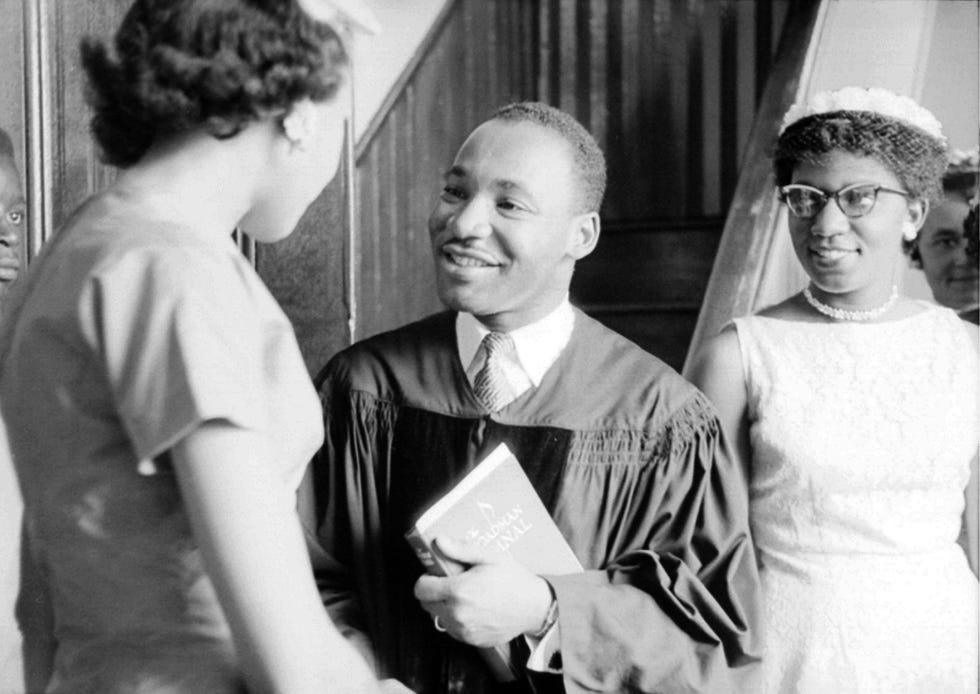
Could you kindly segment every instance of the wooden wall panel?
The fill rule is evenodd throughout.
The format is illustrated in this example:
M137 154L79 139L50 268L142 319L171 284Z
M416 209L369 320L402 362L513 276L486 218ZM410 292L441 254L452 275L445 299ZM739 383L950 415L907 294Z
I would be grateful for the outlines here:
M25 160L26 88L25 34L24 27L25 14L23 4L18 0L0 0L0 16L5 17L0 27L0 128L7 132L13 143L16 160L24 173L22 164Z
M439 195L442 175L467 134L502 104L536 97L537 74L536 37L538 17L537 3L526 0L458 0L449 7L418 62L401 81L398 96L380 122L369 127L367 140L359 146L356 166L355 273L355 339L359 339L398 326L440 309L435 289L426 218Z
M50 118L54 126L51 130L52 184L50 188L52 217L50 227L52 234L89 194L104 187L114 178L115 169L101 164L96 146L89 132L90 111L84 97L85 75L80 63L78 47L83 36L91 36L110 39L130 4L130 0L75 0L68 2L46 0L42 3L50 23L50 43L47 47L51 81L46 90L50 100Z
M541 67L539 91L548 101L573 113L593 133L606 153L610 180L602 212L603 236L595 253L580 262L572 287L573 300L589 313L618 330L678 368L682 364L708 279L725 213L734 190L761 93L790 0L548 0L541 5Z
M613 241L599 244L587 263L580 264L576 270L574 302L598 313L615 313L627 308L633 313L652 312L664 310L697 312L700 308L705 288L704 279L710 272L719 241L721 226L715 223L693 224L660 229L653 233L644 227L619 231ZM683 253L676 252L679 247L685 248Z
M739 162L754 116L756 104L771 61L773 41L789 0L549 0L541 4L541 65L539 92L550 102L573 113L592 131L607 154L610 167L610 188L602 215L609 221L722 215L730 198Z
M82 36L109 37L129 4L129 0L79 0L69 3L52 0L4 0L3 13L9 22L4 24L3 71L4 119L10 123L0 125L11 131L25 180L29 207L29 233L26 252L28 260L36 255L42 246L81 201L112 178L112 170L101 164L88 130L90 112L84 101L84 74L78 60L78 47ZM8 34L15 28L21 33L16 39Z
M597 316L604 325L625 336L648 351L652 353L679 372L683 366L684 352L683 347L690 343L695 326L689 317L689 312L685 309L677 309L667 306L652 314L646 309L624 306ZM678 345L678 349L671 349L672 345Z
M348 345L350 341L348 322L349 308L346 290L345 230L347 226L346 203L349 187L346 171L342 168L334 179L308 209L292 234L280 242L255 247L255 263L257 271L292 323L307 368L311 376L315 375L331 355Z

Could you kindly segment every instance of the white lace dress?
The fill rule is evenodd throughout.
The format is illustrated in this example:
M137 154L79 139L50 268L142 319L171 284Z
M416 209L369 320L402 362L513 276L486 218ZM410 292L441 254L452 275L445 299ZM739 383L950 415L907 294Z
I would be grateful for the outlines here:
M825 694L858 693L977 693L978 654L978 584L957 541L960 530L970 461L978 447L978 374L976 353L960 321L951 310L930 306L913 317L882 324L810 324L758 317L736 319L748 394L752 450L751 515L764 589L766 650L759 676L746 691Z

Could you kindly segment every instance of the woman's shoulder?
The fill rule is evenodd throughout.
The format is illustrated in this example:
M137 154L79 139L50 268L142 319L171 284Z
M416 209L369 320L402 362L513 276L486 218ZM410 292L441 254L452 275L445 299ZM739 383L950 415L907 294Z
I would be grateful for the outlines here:
M243 267L248 264L229 234L225 237L163 219L135 214L110 215L86 226L74 244L76 253L91 257L91 277L103 283L122 278L136 286L193 292L196 288L210 293L217 287L228 287L251 283L250 273Z
M931 301L917 298L914 302L918 309L914 316L926 320L930 320L934 323L930 332L951 334L957 341L962 342L964 337L973 350L980 350L980 327L958 314L954 310Z
M980 328L975 324L970 321L964 319L960 319L961 326L966 332L970 340L970 343L976 351L980 351Z
M729 323L717 334L706 340L694 355L688 368L686 375L697 387L711 396L715 384L721 381L728 381L736 377L740 378L742 373L742 357L740 343L735 323Z
M74 289L77 298L76 309L88 315L93 306L103 306L92 316L105 316L107 310L139 321L151 316L173 315L207 311L217 315L253 316L279 320L279 311L267 297L268 291L230 237L211 234L170 222L97 202L69 231L47 272L66 275L66 280L53 290L65 293Z
M742 369L743 353L743 342L747 337L746 333L755 333L758 329L759 319L772 319L782 321L799 321L809 319L799 305L799 295L794 295L779 303L765 308L753 314L734 318L715 335L705 341L695 354L689 372L701 374L712 372L720 373L729 372L740 373Z
M980 351L980 327L967 318L949 309L950 316L947 318L951 324L954 331L958 332L965 332L968 343L972 349L976 352Z

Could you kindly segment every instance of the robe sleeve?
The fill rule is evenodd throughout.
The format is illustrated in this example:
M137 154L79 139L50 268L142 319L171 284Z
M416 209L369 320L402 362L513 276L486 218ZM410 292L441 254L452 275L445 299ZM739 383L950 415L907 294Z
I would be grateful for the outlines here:
M368 414L353 405L343 370L334 359L317 378L324 415L325 437L323 445L314 457L298 492L298 508L309 552L315 580L324 606L334 625L378 672L378 661L365 619L365 605L361 604L355 571L366 559L354 559L355 547L363 547L368 535L380 526L380 508L362 497L374 498L374 480L371 447L362 434L367 429L373 431Z
M693 692L731 691L735 679L745 675L731 669L758 660L759 582L749 528L747 487L743 471L726 444L714 411L698 392L663 427L649 459L631 491L629 508L611 508L606 515L618 519L600 533L628 527L633 547L614 555L605 568L574 575L545 577L553 586L558 603L561 662L565 691L572 693L625 691L648 692L676 691Z
M300 485L298 508L315 580L324 607L333 624L369 664L375 665L373 645L364 627L361 607L348 569L333 558L324 548L316 532L313 507L313 479L309 473Z

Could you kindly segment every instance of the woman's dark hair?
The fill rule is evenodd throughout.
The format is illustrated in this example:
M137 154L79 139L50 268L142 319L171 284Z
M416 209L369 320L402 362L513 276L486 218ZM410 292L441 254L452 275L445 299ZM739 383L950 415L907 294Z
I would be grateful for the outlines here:
M89 77L89 101L95 112L90 127L107 163L123 167L136 163L156 140L203 126L216 138L232 137L253 121L284 110L303 97L319 102L333 97L343 79L347 57L339 38L329 26L312 20L293 0L135 0L114 38L114 57L103 42L89 38L81 44L82 63Z
M946 166L946 148L944 142L917 127L900 120L869 111L835 111L811 115L791 124L779 137L773 158L774 171L777 187L791 183L793 171L802 163L819 163L829 152L842 151L875 159L892 171L909 194L914 198L932 202L942 198L941 183Z
M955 196L970 200L976 197L980 186L980 174L975 170L954 169L949 171L943 179L943 189L946 197Z

